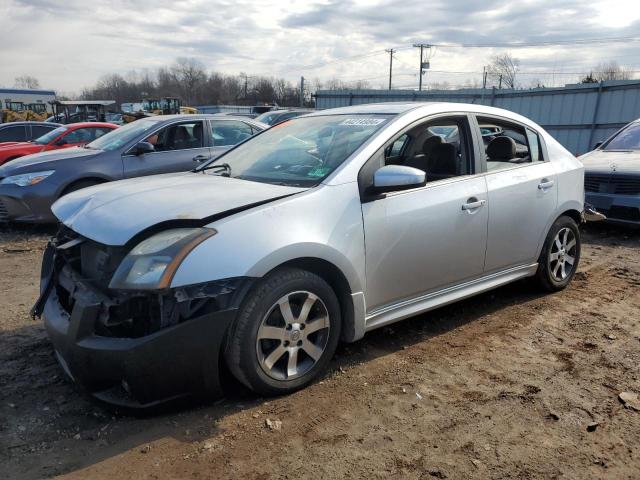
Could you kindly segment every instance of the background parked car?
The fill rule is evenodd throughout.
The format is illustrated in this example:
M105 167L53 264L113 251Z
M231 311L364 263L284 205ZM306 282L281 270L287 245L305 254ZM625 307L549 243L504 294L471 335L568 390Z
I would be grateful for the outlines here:
M585 197L586 201L596 207L597 211L604 214L610 222L634 225L640 225L640 119L628 124L592 151L579 158L585 166Z
M83 145L92 141L113 130L119 126L110 123L92 122L83 122L59 127L49 131L40 137L34 140L26 142L10 142L0 143L0 165L23 156L42 152L46 151Z
M60 123L50 123L26 121L28 122L15 122L0 124L0 142L20 142L33 140L59 127Z
M294 110L277 110L266 112L256 117L256 120L269 125L274 125L283 121L299 116L313 112L313 110L296 109Z
M145 118L119 128L84 146L45 152L17 159L0 167L0 221L49 222L56 221L50 209L52 203L66 193L97 184L119 179L190 170L197 166L197 162L204 162L211 159L268 127L251 119L228 117L221 118L210 115L170 115Z

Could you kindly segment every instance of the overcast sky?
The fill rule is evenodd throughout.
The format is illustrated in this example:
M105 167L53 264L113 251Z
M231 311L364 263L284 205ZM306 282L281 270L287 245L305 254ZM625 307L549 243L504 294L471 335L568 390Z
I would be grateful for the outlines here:
M597 63L613 59L623 65L640 70L640 0L605 1L539 0L508 2L501 0L391 0L371 1L349 0L260 1L240 0L116 0L112 1L0 0L0 86L12 87L16 76L27 74L37 77L43 86L67 93L79 92L84 86L92 86L103 74L155 68L169 64L179 56L198 58L209 69L233 74L241 72L283 77L296 82L302 74L309 80L337 77L345 80L368 79L373 86L386 85L388 72L388 56L383 49L398 48L394 71L394 87L417 85L418 52L410 47L414 42L449 44L494 44L637 36L639 41L580 45L563 45L532 48L510 48L511 53L520 60L522 72L580 72ZM496 48L438 47L432 59L427 81L447 81L453 85L480 78L482 69L491 56L505 50ZM524 83L537 78L550 84L565 79L560 75L526 73L520 77ZM441 70L464 73L436 73ZM336 60L356 56L353 60Z

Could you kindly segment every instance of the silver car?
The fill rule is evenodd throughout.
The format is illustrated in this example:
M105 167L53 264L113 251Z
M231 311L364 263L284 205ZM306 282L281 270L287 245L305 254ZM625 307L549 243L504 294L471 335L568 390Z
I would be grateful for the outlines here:
M141 407L187 395L220 391L219 372L223 361L238 380L261 395L289 393L310 383L326 369L339 341L355 342L369 331L525 277L534 277L548 292L562 289L570 282L580 260L580 224L583 207L583 168L580 162L534 122L513 113L479 105L410 103L357 106L313 113L266 130L191 173L171 174L109 183L70 193L52 207L63 225L44 255L41 294L31 313L42 315L59 360L68 375L97 397L109 402ZM479 124L500 127L485 147Z
M579 158L585 166L585 187L586 201L596 207L598 211L604 214L609 222L640 226L640 119L628 124L603 143L599 144L595 149Z

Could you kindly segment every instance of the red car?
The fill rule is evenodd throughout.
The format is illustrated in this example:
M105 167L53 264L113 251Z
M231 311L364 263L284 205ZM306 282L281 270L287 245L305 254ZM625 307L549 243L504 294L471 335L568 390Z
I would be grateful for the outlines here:
M92 141L117 128L119 126L110 123L94 122L82 122L61 126L32 141L26 142L0 142L0 165L16 158L45 151L83 145Z

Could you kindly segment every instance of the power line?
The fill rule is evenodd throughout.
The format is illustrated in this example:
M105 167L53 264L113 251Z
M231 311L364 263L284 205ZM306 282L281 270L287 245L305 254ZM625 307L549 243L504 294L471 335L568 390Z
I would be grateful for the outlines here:
M512 48L531 47L544 46L567 45L578 45L603 43L614 43L636 41L640 41L640 37L636 36L630 36L628 37L611 37L597 38L575 39L545 41L492 43L465 43L461 44L445 43L432 43L433 46L445 48Z

